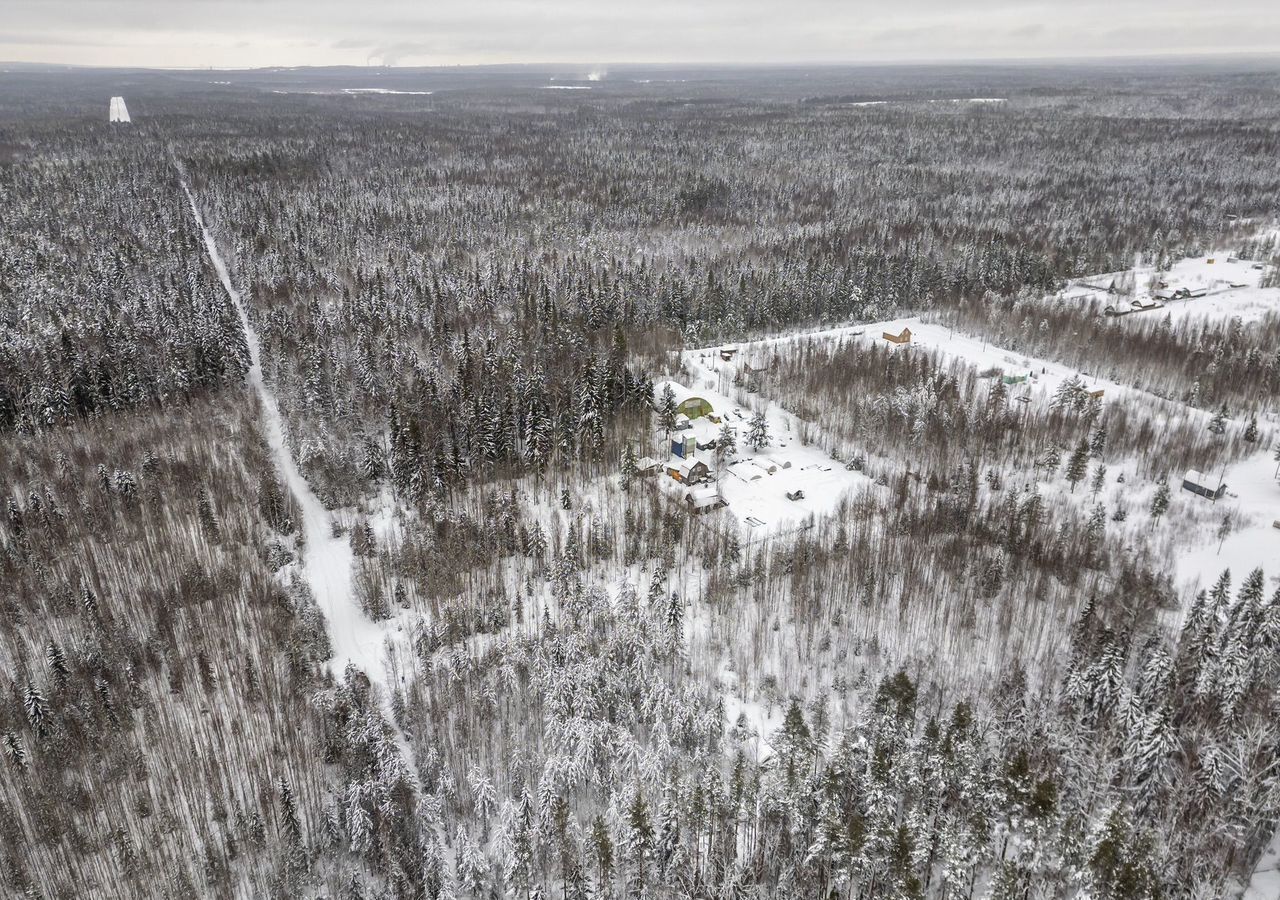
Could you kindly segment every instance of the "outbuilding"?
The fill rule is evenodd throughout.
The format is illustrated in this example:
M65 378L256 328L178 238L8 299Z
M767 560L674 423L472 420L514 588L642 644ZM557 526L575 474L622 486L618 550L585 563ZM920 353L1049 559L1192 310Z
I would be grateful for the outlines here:
M725 501L715 488L709 487L691 491L685 493L685 501L690 511L694 514L703 514L726 505Z
M636 465L637 474L644 476L653 476L659 473L662 468L661 464L658 460L648 456L643 456L638 459Z
M912 333L909 327L904 327L899 333L895 334L886 331L882 333L883 339L894 344L906 344L910 343L912 337Z
M1195 470L1188 470L1184 476L1182 488L1200 496L1216 501L1225 494L1227 485L1219 479Z

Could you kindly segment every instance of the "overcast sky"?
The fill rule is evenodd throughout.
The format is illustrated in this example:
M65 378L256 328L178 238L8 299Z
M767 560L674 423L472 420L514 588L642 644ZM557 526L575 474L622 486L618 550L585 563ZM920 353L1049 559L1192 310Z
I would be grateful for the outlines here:
M539 0L11 0L0 0L0 60L159 67L354 64L446 65L509 62L855 62L865 60L966 59L1280 51L1280 1L1271 0L1040 0L1031 3L1008 0Z

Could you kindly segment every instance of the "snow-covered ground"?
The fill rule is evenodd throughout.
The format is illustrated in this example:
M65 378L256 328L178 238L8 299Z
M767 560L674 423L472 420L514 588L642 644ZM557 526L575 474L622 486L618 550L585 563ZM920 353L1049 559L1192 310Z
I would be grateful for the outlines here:
M1128 305L1131 300L1150 300L1160 291L1206 290L1204 297L1157 299L1164 306L1122 317L1123 321L1138 320L1146 321L1157 316L1166 317L1175 322L1187 319L1226 320L1238 318L1245 323L1259 321L1271 313L1280 313L1280 288L1263 288L1258 285L1269 267L1257 261L1237 259L1225 251L1209 256L1200 256L1183 259L1161 272L1151 266L1140 266L1127 272L1090 276L1073 281L1060 295L1063 299L1080 302L1096 301L1103 305ZM1113 283L1132 276L1133 296L1108 295L1107 288ZM1161 282L1168 286L1162 290L1156 285Z
M1277 831L1257 864L1251 881L1243 895L1242 900L1280 900L1280 830Z
M790 531L802 527L813 517L830 514L853 490L873 483L863 474L849 470L817 446L803 444L799 437L803 423L795 416L762 396L753 399L766 415L770 442L758 452L747 446L748 427L755 410L746 408L715 388L720 378L710 361L711 351L686 352L685 362L696 374L693 384L685 386L710 403L717 416L737 431L737 453L728 459L715 479L732 515L743 525L749 540ZM682 497L689 489L661 473L658 477L663 487ZM697 457L715 469L714 451L699 451ZM657 382L654 395L660 397L667 384L678 385L674 382ZM786 494L803 490L804 498L792 500ZM663 435L655 436L655 447L663 447ZM656 457L665 462L668 456L655 452Z
M1208 522L1194 532L1182 536L1185 550L1176 554L1176 578L1179 584L1191 589L1210 586L1223 569L1229 569L1237 582L1253 569L1263 565L1273 580L1280 577L1280 529L1272 524L1280 521L1280 482L1275 479L1277 464L1266 451L1261 452L1228 467L1222 477L1227 485L1227 495L1215 503L1181 491L1184 498L1200 507L1209 507ZM1232 531L1223 541L1216 532L1223 516L1230 514L1232 521Z
M1280 519L1280 483L1273 477L1277 466L1267 448L1227 467L1222 474L1229 494L1215 504L1180 489L1180 473L1170 479L1171 505L1159 532L1147 538L1142 533L1149 525L1146 511L1154 485L1138 488L1138 461L1109 464L1108 487L1099 498L1110 510L1123 498L1132 514L1127 526L1108 525L1109 536L1133 543L1167 541L1174 558L1176 583L1188 592L1213 583L1225 567L1238 579L1257 566L1274 567L1269 576L1280 576L1280 531L1271 524ZM912 341L894 352L929 351L970 364L980 371L999 369L1009 374L1030 374L1028 381L1011 389L1013 396L1025 396L1033 405L1047 404L1065 380L1078 377L1089 390L1102 390L1104 402L1133 400L1165 414L1209 419L1209 414L1106 379L1093 378L1060 363L1012 352L984 340L912 317L864 325L855 325L740 343L731 361L721 360L719 347L686 351L682 362L697 375L694 387L744 433L750 412L739 408L726 397L745 365L763 364L765 351L803 341L831 341L838 346L886 344L882 335L911 328ZM849 471L815 447L803 447L791 437L799 431L800 420L760 397L768 412L771 433L788 445L768 448L759 456L794 459L793 467L743 483L733 473L762 474L760 469L738 463L720 480L730 510L750 526L750 516L766 521L762 534L796 526L808 511L818 515L832 511L851 489L873 482L859 473ZM1029 471L1026 481L1037 483L1042 494L1061 503L1083 504L1094 502L1085 491L1069 493L1065 481L1045 482ZM1218 532L1223 516L1230 514L1232 528L1220 550ZM805 501L786 501L785 492L798 487L806 491ZM1115 480L1122 473L1127 481L1122 493Z

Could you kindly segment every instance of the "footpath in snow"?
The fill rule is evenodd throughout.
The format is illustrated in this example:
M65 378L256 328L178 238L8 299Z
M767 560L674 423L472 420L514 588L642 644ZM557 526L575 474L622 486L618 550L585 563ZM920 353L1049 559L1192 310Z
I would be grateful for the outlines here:
M387 687L383 659L385 629L365 615L354 595L353 586L354 554L348 540L334 533L333 518L317 497L298 468L286 443L284 425L276 398L264 381L260 362L259 339L248 317L242 297L234 286L211 233L205 224L191 189L180 171L180 182L202 235L208 255L242 322L250 355L249 384L260 399L263 425L276 467L301 508L305 545L301 573L326 618L332 651L333 673L340 679L350 663L361 669L373 681Z

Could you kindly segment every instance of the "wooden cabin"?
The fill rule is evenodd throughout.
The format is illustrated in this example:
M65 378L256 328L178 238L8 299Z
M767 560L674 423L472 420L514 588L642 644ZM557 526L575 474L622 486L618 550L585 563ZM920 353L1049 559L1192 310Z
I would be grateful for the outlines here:
M1184 476L1182 488L1192 493L1215 501L1225 495L1227 484L1216 478L1195 470L1188 470Z
M912 333L909 327L905 327L896 335L890 332L882 332L883 339L891 343L900 345L911 343Z

